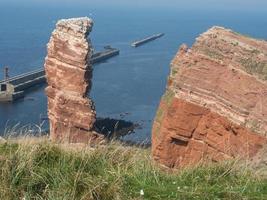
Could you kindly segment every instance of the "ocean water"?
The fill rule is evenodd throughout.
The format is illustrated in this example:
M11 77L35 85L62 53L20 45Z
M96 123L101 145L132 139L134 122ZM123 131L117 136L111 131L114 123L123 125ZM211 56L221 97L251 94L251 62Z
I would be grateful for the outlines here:
M267 39L267 19L266 12L223 11L169 10L117 8L96 8L80 6L50 7L52 6L1 6L0 18L0 80L3 76L3 66L8 65L10 69L10 75L15 75L42 67L46 53L46 45L58 19L85 16L89 16L94 20L95 24L90 37L95 49L100 51L106 44L121 49L120 55L100 64L94 66L93 85L90 96L95 102L98 117L107 117L128 120L142 125L142 129L137 129L133 134L126 136L127 140L137 141L150 140L152 123L161 97L164 92L169 69L169 64L183 42L191 46L198 35L214 25L224 26L254 37ZM45 86L34 88L21 100L11 103L0 103L0 134L4 133L6 128L14 127L17 123L19 127L34 124L42 123L40 116L46 116L47 108L46 97L44 93ZM162 31L166 36L138 48L131 48L130 43L135 40ZM46 121L44 127L48 125Z

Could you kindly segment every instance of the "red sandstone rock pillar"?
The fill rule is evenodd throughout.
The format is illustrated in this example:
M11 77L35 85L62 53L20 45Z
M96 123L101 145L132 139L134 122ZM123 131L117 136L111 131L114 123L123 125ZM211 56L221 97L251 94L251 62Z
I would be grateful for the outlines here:
M48 115L50 122L50 136L53 141L58 142L78 142L87 143L91 140L95 140L99 136L92 131L92 129L96 119L96 114L94 108L93 102L87 98L87 93L90 89L91 85L92 69L90 62L90 58L92 50L90 40L87 38L92 28L93 24L92 20L86 17L82 18L64 19L56 23L56 28L53 32L47 47L48 54L45 60L45 68L48 85L46 92L48 99Z

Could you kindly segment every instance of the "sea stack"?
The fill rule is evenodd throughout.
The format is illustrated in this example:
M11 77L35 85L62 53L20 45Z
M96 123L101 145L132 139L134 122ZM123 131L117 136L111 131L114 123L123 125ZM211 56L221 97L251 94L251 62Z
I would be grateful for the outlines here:
M85 17L83 18L63 19L57 22L56 27L52 34L49 42L47 46L47 50L48 54L45 60L45 69L48 85L46 89L46 93L48 98L48 115L50 122L50 136L52 140L56 142L79 143L88 143L97 140L101 137L92 130L96 119L96 114L93 102L87 97L87 93L91 90L92 67L90 63L90 59L92 52L92 47L88 35L92 29L93 23L91 19Z
M217 162L222 160L236 158L252 158L267 144L267 42L263 40L258 40L236 33L231 30L220 27L214 27L209 30L198 37L194 45L190 49L185 45L181 46L179 51L171 63L171 70L168 81L166 92L162 98L154 121L152 133L152 152L155 160L168 167L182 167L195 164L201 161L213 161Z

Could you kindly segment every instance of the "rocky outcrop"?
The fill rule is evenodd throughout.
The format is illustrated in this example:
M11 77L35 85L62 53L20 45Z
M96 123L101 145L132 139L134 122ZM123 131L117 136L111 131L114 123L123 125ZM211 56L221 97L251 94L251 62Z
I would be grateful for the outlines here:
M92 28L93 23L90 19L85 17L86 18L77 18L62 20L58 21L56 28L53 32L47 47L48 54L45 60L45 69L48 85L46 89L46 93L48 97L48 114L50 122L50 135L52 140L58 142L67 142L74 143L79 142L86 143L101 139L99 135L92 131L92 129L96 119L96 115L93 103L90 99L87 98L87 94L91 87L92 67L90 63L90 59L92 50L91 44L88 38L87 38Z
M209 30L197 38L195 43L190 50L186 45L182 45L178 53L173 60L171 64L171 72L168 81L167 90L161 100L154 123L152 133L152 151L154 158L163 164L169 167L181 167L197 163L205 159L216 161L239 157L246 158L255 156L260 149L267 143L267 42L250 38L221 27L214 27Z

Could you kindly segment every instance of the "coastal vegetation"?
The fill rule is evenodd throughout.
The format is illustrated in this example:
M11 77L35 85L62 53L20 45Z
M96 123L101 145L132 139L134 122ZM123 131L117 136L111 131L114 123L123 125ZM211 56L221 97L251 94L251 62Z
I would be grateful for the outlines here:
M267 61L258 61L250 57L251 58L244 59L240 61L242 65L249 74L258 74L263 80L267 80Z
M243 163L242 165L237 161L226 162L218 164L212 164L201 165L191 168L174 171L170 171L154 163L150 156L150 149L126 146L120 143L112 142L107 145L102 145L91 147L82 146L78 144L65 146L54 144L46 139L37 139L25 138L27 139L5 141L0 144L0 199L10 200L17 199L27 199L71 200L82 199L86 200L133 199L222 199L267 199L267 180L257 175L256 171L251 171Z

